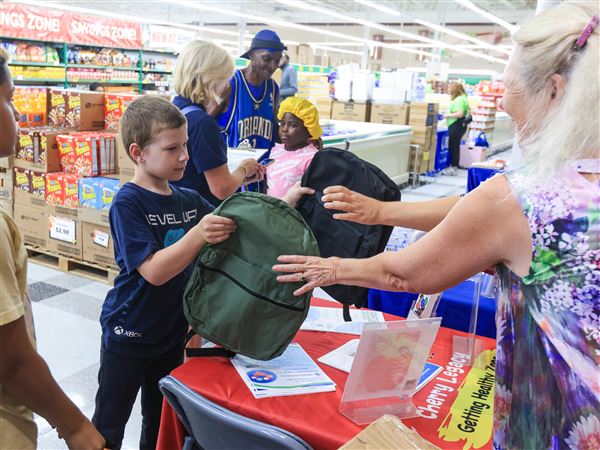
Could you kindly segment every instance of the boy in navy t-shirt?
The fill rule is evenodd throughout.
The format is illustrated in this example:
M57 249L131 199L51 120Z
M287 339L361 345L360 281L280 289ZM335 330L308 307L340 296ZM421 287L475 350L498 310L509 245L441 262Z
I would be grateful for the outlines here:
M113 201L109 214L116 261L120 269L113 289L107 294L100 317L102 329L101 360L98 378L99 382L93 423L106 439L106 447L117 450L121 447L124 431L137 394L141 387L142 427L139 449L155 449L163 400L157 382L182 363L187 324L183 312L183 292L192 271L192 262L206 243L216 243L226 240L235 229L233 220L211 214L213 207L195 191L168 185L182 177L188 160L186 120L177 107L162 98L149 96L137 99L129 105L120 123L121 133L125 148L136 166L133 180L122 187Z

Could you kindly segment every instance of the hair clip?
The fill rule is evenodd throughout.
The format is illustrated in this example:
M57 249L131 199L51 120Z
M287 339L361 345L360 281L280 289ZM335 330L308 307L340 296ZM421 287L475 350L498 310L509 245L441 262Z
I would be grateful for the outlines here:
M586 43L588 39L598 25L600 21L598 16L593 16L589 23L587 25L582 32L580 36L577 40L574 47L578 50L582 49Z

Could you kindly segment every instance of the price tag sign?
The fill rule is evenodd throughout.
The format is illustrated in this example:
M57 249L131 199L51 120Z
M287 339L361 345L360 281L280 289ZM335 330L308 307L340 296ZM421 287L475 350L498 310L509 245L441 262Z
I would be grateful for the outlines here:
M101 230L95 229L94 230L92 235L93 241L94 243L105 248L109 248L109 244L110 234Z
M49 222L50 238L73 244L77 243L76 242L76 224L75 220L66 218L53 216L51 215L49 218Z

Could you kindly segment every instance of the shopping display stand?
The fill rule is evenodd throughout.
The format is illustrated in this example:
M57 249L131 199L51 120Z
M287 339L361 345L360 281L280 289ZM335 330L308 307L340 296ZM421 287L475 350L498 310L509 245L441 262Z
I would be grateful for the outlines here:
M480 299L482 296L489 297L495 297L495 277L482 272L473 277L475 282L471 307L470 322L466 336L453 336L453 354L461 353L466 360L468 365L472 365L473 361L473 356L479 354L483 349L481 341L477 339L476 333Z
M441 318L424 319L365 324L343 394L339 409L341 413L359 425L371 423L386 414L392 414L402 418L416 417L418 413L412 401L420 377L441 323Z

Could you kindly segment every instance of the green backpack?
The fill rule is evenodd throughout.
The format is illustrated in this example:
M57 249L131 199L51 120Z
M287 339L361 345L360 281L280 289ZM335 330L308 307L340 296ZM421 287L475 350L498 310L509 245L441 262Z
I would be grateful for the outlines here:
M193 273L184 293L184 313L193 330L201 336L227 350L227 354L239 353L260 360L269 360L282 354L293 338L307 315L310 304L311 292L297 298L293 294L303 283L279 283L272 268L280 254L295 254L319 256L319 248L313 233L297 211L281 200L254 192L245 192L232 195L214 210L214 214L233 219L237 225L237 229L228 240L218 244L207 244L201 251L196 261ZM206 349L192 349L189 355L224 354Z

